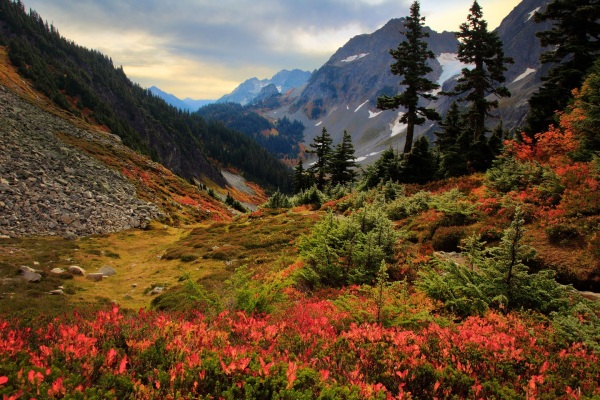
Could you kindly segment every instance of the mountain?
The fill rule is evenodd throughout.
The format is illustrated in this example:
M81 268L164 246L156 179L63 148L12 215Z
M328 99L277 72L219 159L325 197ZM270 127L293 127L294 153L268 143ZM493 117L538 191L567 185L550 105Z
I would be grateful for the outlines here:
M206 105L214 103L216 101L212 100L192 99L188 97L187 97L182 101L188 105L190 111L196 111L200 108Z
M403 148L405 127L397 122L402 110L392 111L381 111L376 108L377 97L383 94L394 95L399 88L400 77L391 74L390 69L393 59L388 52L405 39L402 34L404 18L392 20L375 32L354 37L336 52L323 66L313 73L303 90L291 102L277 103L261 110L268 118L279 118L283 115L301 122L306 126L305 139L308 143L326 126L335 143L340 141L345 129L352 136L359 162L372 162L383 149L391 147ZM544 71L539 61L539 56L543 50L534 32L548 29L548 24L536 24L532 17L534 12L545 6L550 0L524 0L504 19L497 31L504 45L506 55L514 58L515 64L509 65L506 74L508 86L512 93L512 97L501 101L497 116L502 118L505 130L515 128L522 123L527 111L527 99L537 88ZM457 60L456 55L458 43L452 32L439 33L425 27L430 36L427 41L430 50L434 51L436 58L429 63L433 70L427 77L440 84L445 91L451 88L464 65ZM438 100L429 104L443 115L453 100L441 95ZM428 122L415 130L417 137L425 134L432 138L437 125ZM498 123L499 117L490 121L491 127Z
M196 100L189 98L182 100L175 96L162 90L155 86L151 86L148 90L154 95L164 100L168 104L172 106L181 110L193 111L197 111L201 107L205 105L210 104L214 102L213 100Z
M535 37L535 33L551 29L552 22L534 23L533 14L537 11L543 10L550 1L546 0L525 0L520 3L502 22L496 31L503 43L505 53L516 61L509 68L505 75L508 83L508 87L512 94L511 98L505 98L499 101L499 113L506 127L517 127L524 124L526 115L528 111L528 100L538 89L541 85L541 78L547 74L550 66L541 64L540 59L541 54L550 49L541 47L539 40Z
M230 168L236 170L246 178L265 186L285 190L289 185L289 169L245 135L227 128L221 124L207 122L198 115L187 113L169 105L165 101L130 81L121 67L116 68L109 57L98 52L81 47L61 36L55 27L47 23L34 10L27 13L21 2L0 0L0 46L6 46L10 61L24 78L33 83L35 89L54 101L60 108L86 122L92 123L118 136L124 144L137 151L150 157L185 179L216 184L222 188L228 185L220 169Z
M274 85L278 93L285 93L293 89L297 89L306 83L311 76L311 72L295 69L291 71L283 70L274 75L271 79L266 79L260 80L255 77L247 80L241 84L231 93L224 96L217 100L218 103L234 102L242 105L246 105L252 102L256 97L260 95L262 90L270 85ZM273 95L272 88L269 89Z

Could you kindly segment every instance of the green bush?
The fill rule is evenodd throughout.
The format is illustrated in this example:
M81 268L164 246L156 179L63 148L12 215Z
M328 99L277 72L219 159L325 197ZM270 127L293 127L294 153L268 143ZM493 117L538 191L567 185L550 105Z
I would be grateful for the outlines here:
M394 220L398 220L406 218L410 216L429 210L432 197L431 192L421 191L409 197L401 196L387 206L387 214L390 219Z
M433 197L430 202L430 206L445 214L440 224L443 226L462 226L471 224L477 221L479 213L475 204L471 202L461 193L459 189L455 188L441 194Z
M518 207L511 225L505 230L501 241L498 246L485 249L482 243L475 238L467 239L464 249L469 265L460 265L451 260L447 261L435 259L431 262L431 269L420 271L417 286L434 299L444 302L446 308L462 316L481 314L489 308L508 309L531 309L547 314L567 308L568 304L567 287L560 285L555 281L553 271L544 270L531 274L525 262L535 257L535 250L521 243L524 234L522 212Z
M371 205L355 212L350 217L336 216L330 211L326 217L314 226L310 235L302 238L300 244L300 251L308 266L299 272L302 282L311 286L330 286L337 287L349 284L360 284L373 282L383 260L391 262L394 256L394 250L397 234L391 222L386 216L382 208L378 205Z

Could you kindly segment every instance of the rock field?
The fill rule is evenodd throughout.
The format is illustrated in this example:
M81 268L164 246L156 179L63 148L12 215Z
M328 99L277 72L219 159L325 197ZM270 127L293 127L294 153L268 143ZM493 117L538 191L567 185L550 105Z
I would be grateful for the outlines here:
M14 237L38 235L60 235L67 238L118 231L123 229L143 227L152 219L162 218L162 213L156 205L140 200L136 195L135 187L119 172L111 169L99 161L60 140L55 133L96 141L108 146L121 146L119 139L113 135L85 131L52 114L35 107L15 95L4 87L0 85L0 235Z

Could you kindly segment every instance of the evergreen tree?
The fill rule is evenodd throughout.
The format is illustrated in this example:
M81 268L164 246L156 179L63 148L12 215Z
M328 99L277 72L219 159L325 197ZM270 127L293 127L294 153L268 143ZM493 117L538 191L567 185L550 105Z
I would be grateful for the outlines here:
M544 85L529 100L530 110L528 121L527 133L533 137L536 133L545 132L550 124L555 124L554 115L556 110L564 110L572 98L572 90L580 87L587 71L593 64L595 60L600 54L600 0L556 0L547 5L546 11L535 13L535 22L554 21L552 30L537 33L542 46L552 46L550 51L543 54L541 58L542 63L549 63L556 64L543 79Z
M308 153L315 154L317 158L316 162L308 169L314 174L316 186L321 192L326 184L326 178L330 171L330 163L332 151L331 144L332 146L332 139L324 126L320 135L314 138L313 142L309 146L314 149L307 151Z
M351 137L345 130L344 132L342 142L336 146L331 158L331 184L334 185L340 184L341 185L345 185L349 183L353 183L356 177L356 173L355 169L357 165L355 158L354 148Z
M586 79L576 100L574 107L581 109L585 117L574 124L581 133L581 148L577 157L582 160L591 160L594 154L600 155L600 57L595 63Z
M423 184L429 182L434 178L436 171L436 164L434 154L430 151L429 141L426 136L421 136L416 140L413 148L409 154L403 154L402 171L400 182L405 183L416 183Z
M409 153L412 148L415 125L421 125L427 120L440 120L439 114L435 111L419 105L420 99L433 100L437 98L430 93L440 86L424 77L433 70L426 62L435 57L434 53L427 49L427 44L423 39L430 35L423 31L425 17L420 17L420 9L419 2L415 0L410 9L410 14L406 19L404 25L406 31L401 33L406 36L406 40L400 43L397 48L389 52L396 61L391 67L391 72L395 75L400 75L404 77L400 84L405 87L405 91L392 97L384 95L378 98L377 105L379 109L386 110L390 109L394 110L402 106L406 108L406 113L400 118L400 122L407 124L407 130L404 153Z
M395 182L399 182L401 177L402 167L402 162L398 153L391 148L382 151L381 155L376 162L368 166L365 174L364 183L365 188L367 189L375 187L381 183L390 181Z
M472 134L472 142L485 143L485 120L491 109L498 107L498 100L490 101L485 98L492 93L498 97L509 97L510 93L506 87L501 85L505 80L504 73L507 69L505 64L512 63L512 59L504 56L502 43L497 33L488 31L487 23L483 18L483 11L475 0L465 23L461 24L460 31L455 34L459 41L458 58L462 63L474 65L472 69L464 68L456 86L453 92L445 94L452 95L465 95L464 100L469 102L470 106L466 116L467 125ZM481 169L481 165L475 165L475 169Z
M444 178L464 175L468 172L468 168L466 154L466 150L469 146L471 142L468 132L464 127L463 117L457 103L453 102L450 107L443 122L439 123L443 131L434 132L437 137L436 144L440 160L439 171L439 175Z
M294 170L292 181L294 195L310 187L309 177L307 172L304 168L302 158L300 158L297 165Z

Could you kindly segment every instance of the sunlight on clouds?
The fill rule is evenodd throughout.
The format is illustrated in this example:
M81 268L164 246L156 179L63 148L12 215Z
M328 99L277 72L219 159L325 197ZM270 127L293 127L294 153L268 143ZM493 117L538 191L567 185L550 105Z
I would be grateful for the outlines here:
M351 38L357 35L364 33L364 27L357 23L353 23L334 30L325 28L317 30L308 31L300 29L295 30L291 36L289 45L282 47L283 51L287 46L288 52L290 44L298 52L306 54L324 54L331 55L347 42Z
M223 94L232 92L240 83L239 77L240 69L249 77L256 73L258 68L233 68L221 65L207 64L189 59L170 56L164 59L156 59L146 65L130 65L124 66L124 71L132 81L139 83L143 87L155 86L180 98L190 97L196 99L219 99ZM273 71L267 70L264 76L271 76Z
M466 18L473 3L472 0L463 0L459 2L455 1L451 2L446 1L442 2L421 2L421 14L426 17L426 25L439 32L445 31L458 31L461 23L466 22ZM503 18L509 14L512 9L518 5L521 0L480 0L479 3L483 10L483 17L488 23L488 28L492 30L499 26Z

